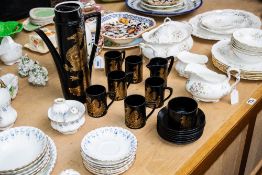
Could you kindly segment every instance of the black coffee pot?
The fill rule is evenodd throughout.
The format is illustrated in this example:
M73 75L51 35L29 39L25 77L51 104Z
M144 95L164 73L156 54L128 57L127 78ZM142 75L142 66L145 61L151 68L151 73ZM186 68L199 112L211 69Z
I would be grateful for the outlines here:
M60 55L49 39L42 30L38 29L34 31L43 39L50 51L56 66L58 72L63 93L65 99L70 99L77 100L85 104L86 100L85 89L91 85L91 75L93 62L95 55L99 38L101 25L101 12L96 12L83 15L79 3L77 2L68 1L57 4L54 9L55 13L54 19L58 44ZM91 44L91 39L93 38L86 38L85 24L85 20L93 17L97 17L95 40L95 44L93 45L91 53L88 53L87 44L87 40L90 41L89 44Z

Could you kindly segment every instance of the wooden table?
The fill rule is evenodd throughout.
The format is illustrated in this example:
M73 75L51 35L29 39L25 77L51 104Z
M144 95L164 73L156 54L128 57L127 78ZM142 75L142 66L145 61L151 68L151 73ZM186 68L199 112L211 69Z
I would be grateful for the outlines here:
M148 121L144 128L136 130L129 130L136 135L138 142L138 147L136 160L134 164L125 174L142 175L187 174L192 173L196 174L203 173L216 159L244 127L254 120L257 113L261 108L262 86L261 81L249 81L243 80L237 87L240 94L240 103L231 106L229 96L223 97L219 103L205 103L199 102L199 107L206 113L206 126L202 137L194 143L182 146L170 143L160 138L157 133L156 128L156 120L159 109L155 111ZM54 140L57 147L58 157L56 165L53 172L54 175L68 168L72 168L78 171L82 174L90 174L83 166L80 153L80 143L85 134L94 129L105 126L118 126L128 129L124 123L124 112L123 101L115 102L109 110L107 115L101 118L92 118L86 115L86 123L75 135L62 135L51 128L50 123L47 117L47 110L52 104L55 98L62 97L62 93L59 82L55 66L50 54L40 55L25 49L22 51L28 54L30 58L37 60L49 70L49 80L47 86L43 87L36 87L29 85L26 78L19 78L19 91L15 100L13 100L12 105L18 112L18 118L14 126L20 126L25 125L40 128ZM235 9L242 9L250 11L261 17L262 3L257 0L206 0L201 8L190 14L179 17L172 17L173 20L187 20L195 15L209 10L230 8ZM186 79L179 77L177 73L173 68L168 78L168 85L174 89L173 97L180 96L192 96L185 89L185 85ZM199 39L194 37L194 45L192 49L193 52L207 55L209 59L208 67L219 72L211 63L211 46L216 42ZM93 85L98 83L107 86L104 72L96 69L93 73L92 81ZM123 2L103 4L104 8L117 11L128 11ZM129 85L128 94L144 94L144 82L136 85ZM6 66L0 63L1 70L0 75L10 72L11 73L17 74L17 69L16 65L10 66ZM14 38L18 43L25 44L30 33L22 32ZM252 106L246 103L249 98L255 98L258 102ZM127 50L127 54L139 54L139 48ZM246 140L244 147L244 152L248 152L250 140ZM149 76L149 71L144 66L144 79ZM164 18L155 18L159 24ZM144 60L144 65L148 64L148 60ZM242 158L246 158L244 153ZM53 26L48 27L53 29Z

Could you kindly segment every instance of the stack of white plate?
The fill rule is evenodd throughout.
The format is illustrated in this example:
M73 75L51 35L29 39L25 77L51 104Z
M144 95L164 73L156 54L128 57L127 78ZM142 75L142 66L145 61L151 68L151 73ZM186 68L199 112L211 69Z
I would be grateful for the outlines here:
M88 133L83 139L81 145L81 153L84 165L89 172L96 174L106 174L115 175L120 174L126 171L131 167L134 162L136 154L137 146L137 140L135 136L129 131L125 129L118 127L103 127L94 130Z
M170 11L172 12L181 10L185 8L185 5L184 0L141 0L140 5L143 9L152 11L157 12L162 12L166 11L166 12Z
M198 37L206 39L215 40L230 39L232 33L241 28L260 28L261 24L260 18L251 13L246 11L240 10L225 9L223 10L215 10L203 13L195 16L196 17L191 18L189 22L193 27L193 35L194 35Z
M52 8L42 7L40 8L35 8L31 9L29 13L30 17L29 19L32 24L42 26L52 23L53 23L54 13L54 9Z
M17 127L5 131L0 134L0 174L3 175L49 175L52 171L56 161L57 154L55 145L53 141L39 129L32 127Z
M244 29L240 29L233 33L231 40L231 45L234 52L238 57L247 61L248 62L253 62L262 61L262 30L260 29L246 28L242 28Z

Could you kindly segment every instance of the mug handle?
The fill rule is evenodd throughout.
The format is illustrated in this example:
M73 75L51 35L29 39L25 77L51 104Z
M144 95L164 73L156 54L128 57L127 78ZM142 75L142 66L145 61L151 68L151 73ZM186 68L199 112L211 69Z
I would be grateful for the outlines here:
M121 66L122 65L125 59L125 54L126 56L125 50L122 50L120 51L122 56L121 62Z
M154 112L156 108L156 104L154 102L154 107L151 111L146 117L147 120Z
M112 105L115 100L115 96L116 96L115 92L109 92L108 91L107 96L112 95L113 98L112 98L110 103L107 105L107 109L110 109L108 108Z
M169 74L170 73L174 63L174 58L175 57L171 56L166 58L167 60L171 60L168 68L168 76Z
M101 29L101 13L99 12L92 12L94 13L85 14L84 16L84 20L85 22L88 18L95 17L97 18L96 23L96 28L95 39L95 43L94 43L91 51L89 63L90 77L92 76L92 68L94 59L96 52L97 47L99 40L100 33Z
M128 83L127 84L127 88L128 88L132 81L133 76L133 72L127 72L126 74L126 78Z
M173 93L173 88L169 87L166 87L163 89L168 90L169 90L169 95L162 101L164 102L168 99L170 98Z

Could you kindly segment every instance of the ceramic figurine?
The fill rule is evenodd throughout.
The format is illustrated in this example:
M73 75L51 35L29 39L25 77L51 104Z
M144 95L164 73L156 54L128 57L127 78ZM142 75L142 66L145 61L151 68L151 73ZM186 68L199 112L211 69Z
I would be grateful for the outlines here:
M37 64L34 64L31 68L29 72L29 75L28 82L34 85L39 86L45 86L48 80L48 72L46 68L41 66Z
M26 55L23 56L22 55L19 61L18 68L18 73L21 77L25 77L29 75L29 72L31 68L35 63L35 62Z
M19 44L13 41L13 39L9 36L7 36L2 39L0 47L0 57L2 62L7 65L12 65L16 63L22 55L22 46Z
M80 102L73 100L66 100L63 98L58 98L56 99L55 99L53 104L48 110L48 117L51 121L51 127L61 133L66 134L74 134L85 122L85 114L84 116L85 110L85 106Z
M8 89L12 99L14 99L16 97L18 90L18 77L16 75L9 73L7 74L6 74L0 77L0 88L6 88ZM4 84L1 84L1 80L2 82Z
M80 175L80 173L72 169L67 169L63 171L58 175Z
M204 55L202 55L191 53L187 51L184 51L177 54L177 58L178 60L175 67L176 71L178 72L180 76L182 76L186 78L190 77L189 76L185 71L186 66L191 63L206 65L204 64L208 62L208 57Z
M206 102L218 102L220 98L224 96L229 94L236 86L239 83L240 79L240 73L239 69L229 68L227 72L227 76L223 75L224 74L219 74L207 68L206 66L197 64L188 64L185 70L189 74L189 78L186 83L186 90L191 93L196 100L198 100ZM229 83L231 76L230 72L233 71L237 72L236 78L236 82L231 85Z
M36 34L30 34L29 37L29 42L24 45L24 47L25 47L33 51L41 53L48 53L49 51L46 45L40 36ZM57 47L57 44L55 32L46 28L42 28L42 29L44 32L48 37L54 46L55 47Z
M17 113L15 109L11 107L11 97L9 93L8 89L4 88L0 88L0 122L0 131L5 130L13 126L14 122L15 122L17 117Z
M150 59L154 57L164 57L175 56L180 52L191 49L193 45L193 40L191 36L192 31L192 27L187 23L183 22L179 22L173 21L169 18L166 18L163 24L152 30L143 34L142 35L144 42L145 43L140 43L140 47L142 52L144 56Z

